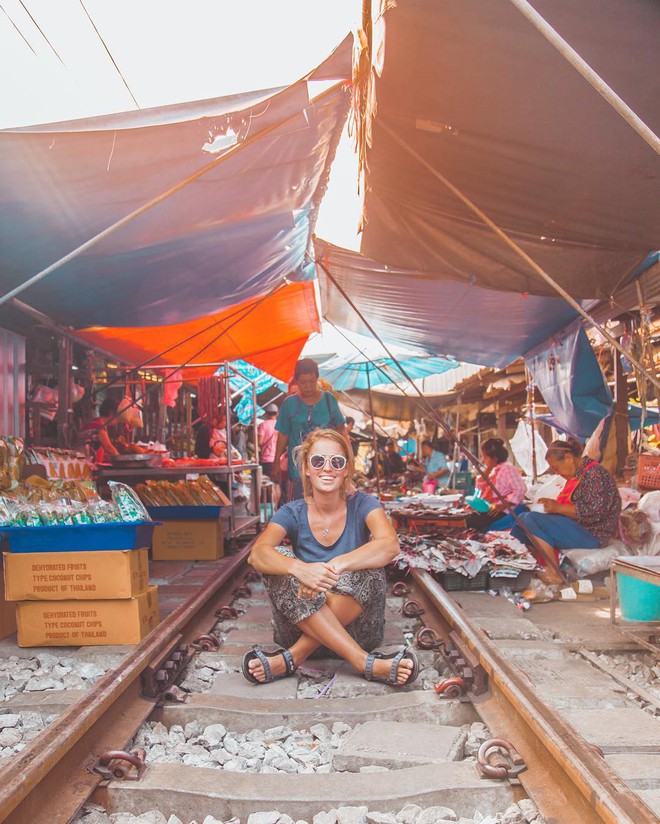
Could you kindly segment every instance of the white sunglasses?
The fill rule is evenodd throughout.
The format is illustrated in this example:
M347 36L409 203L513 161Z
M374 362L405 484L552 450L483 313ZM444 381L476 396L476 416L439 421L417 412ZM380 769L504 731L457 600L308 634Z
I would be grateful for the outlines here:
M347 458L340 454L336 454L327 456L319 454L314 454L309 457L309 463L311 467L317 470L325 468L327 462L329 461L331 468L337 471L343 470L347 464Z

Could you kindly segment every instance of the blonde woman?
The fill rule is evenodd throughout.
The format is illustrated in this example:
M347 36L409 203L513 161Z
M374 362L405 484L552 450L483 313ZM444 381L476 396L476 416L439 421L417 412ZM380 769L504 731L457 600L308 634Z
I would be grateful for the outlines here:
M386 585L384 568L399 553L398 538L376 498L352 489L353 460L343 435L332 429L318 429L311 432L294 454L302 479L304 498L290 502L279 509L253 547L249 561L262 575L273 608L274 640L283 648L268 654L256 646L243 658L243 675L253 683L264 683L290 675L320 646L324 646L346 660L368 680L378 680L397 686L412 683L418 675L419 665L414 651L406 646L389 655L369 652L383 640ZM291 540L291 549L280 546L286 536Z

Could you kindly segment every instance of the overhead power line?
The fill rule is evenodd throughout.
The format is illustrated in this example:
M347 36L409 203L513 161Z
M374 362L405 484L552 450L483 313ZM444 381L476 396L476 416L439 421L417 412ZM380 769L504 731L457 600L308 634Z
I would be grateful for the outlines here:
M94 29L98 37L107 53L115 68L136 106L139 110L141 108L119 67L116 62L111 52L90 15L85 6L83 0L79 0L80 4L84 11L90 23Z
M49 39L39 25L24 3L23 0L19 0L20 4L33 23L40 33L64 68L66 68L65 64L61 57Z
M12 19L2 5L0 5L0 8L14 28L21 38L32 52L36 56L37 56L36 52L32 46L23 34L19 27L17 25Z

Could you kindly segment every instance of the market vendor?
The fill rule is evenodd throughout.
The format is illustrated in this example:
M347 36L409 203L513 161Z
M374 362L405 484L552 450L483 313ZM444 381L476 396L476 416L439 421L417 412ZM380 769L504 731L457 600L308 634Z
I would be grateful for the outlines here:
M386 581L384 568L400 551L397 536L378 500L365 493L352 490L353 457L345 437L332 429L315 429L293 453L302 480L304 497L287 503L277 511L252 548L249 561L262 576L272 606L275 642L282 648L274 652L265 652L257 644L243 657L242 672L249 681L260 684L291 675L322 644L348 662L368 680L382 681L394 686L412 683L418 675L420 662L410 646L389 654L371 652L384 638ZM291 548L282 546L287 536L291 542Z
M385 445L383 458L382 461L384 478L393 480L398 479L405 471L405 464L402 457L398 452L393 441L388 440Z
M120 454L112 440L108 431L109 425L117 418L118 402L110 398L106 398L100 405L98 417L94 418L86 424L81 433L82 440L91 448L95 463L103 463L110 457Z
M431 440L424 440L422 443L422 449L423 463L409 457L407 463L409 479L412 483L424 481L433 481L437 485L446 486L450 472L446 455L438 450L434 449Z
M516 523L514 516L510 512L511 508L517 516L528 510L523 502L527 489L519 469L508 460L509 454L501 438L489 438L481 445L481 455L485 475L499 493L499 497L481 476L477 477L476 486L480 498L490 504L489 512L475 512L467 517L467 526L486 532L511 529ZM508 508L501 498L508 503Z
M333 394L318 389L319 369L315 361L306 357L297 362L294 373L295 392L286 398L280 409L275 428L278 433L273 466L272 480L279 481L281 472L280 459L285 450L288 455L289 487L288 500L300 499L303 494L302 480L298 468L293 459L293 452L311 431L321 427L335 429L346 441L348 450L352 453L344 417Z
M557 440L551 443L547 450L546 459L551 469L565 479L566 483L557 499L541 498L536 502L544 506L544 512L527 512L518 517L548 555L563 549L596 549L607 544L616 532L621 511L621 499L615 481L603 466L587 457L582 457L583 446L574 440L565 441ZM526 532L517 524L512 530L512 535L527 544L531 543Z

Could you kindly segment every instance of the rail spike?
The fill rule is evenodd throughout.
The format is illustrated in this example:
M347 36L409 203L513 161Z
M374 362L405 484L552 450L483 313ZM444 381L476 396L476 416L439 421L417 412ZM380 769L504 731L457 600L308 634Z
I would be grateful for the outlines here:
M513 779L526 770L527 766L510 741L500 738L492 738L482 743L478 751L477 760L483 777L502 779L506 778Z
M439 683L434 687L434 691L442 698L450 698L452 699L462 697L467 692L467 685L462 677L453 677L445 680Z
M114 750L107 751L100 757L93 771L98 773L106 779L125 780L138 780L143 774L146 767L145 759L147 754L144 749L135 749L130 751ZM136 769L131 771L131 766Z
M430 627L423 627L415 634L415 643L419 650L430 650L439 645L440 639L434 630Z
M207 652L219 649L220 645L220 640L214 635L206 634L197 638L192 645L196 648L202 651Z
M420 616L426 612L417 601L411 599L407 601L402 605L401 609L401 613L406 617L412 618Z
M237 610L233 607L229 605L223 605L216 610L215 615L219 620L225 620L234 619L238 618L239 614Z

